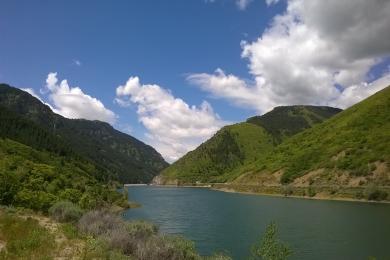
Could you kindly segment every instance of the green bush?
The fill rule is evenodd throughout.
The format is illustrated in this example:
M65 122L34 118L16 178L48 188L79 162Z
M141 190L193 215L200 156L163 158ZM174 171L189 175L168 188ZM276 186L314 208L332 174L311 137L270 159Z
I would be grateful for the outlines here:
M377 189L370 191L367 195L367 199L373 201L379 201L386 200L388 196L387 192Z
M115 214L101 210L87 212L79 221L78 228L81 233L88 236L89 242L87 246L87 258L100 258L111 259L109 254L114 253L120 259L127 255L130 259L147 260L199 260L203 259L216 260L229 260L229 257L222 255L217 255L210 257L201 257L197 252L193 242L179 236L164 235L159 234L157 226L144 221L137 221L127 222ZM105 247L105 251L101 249Z
M313 187L309 187L308 192L308 196L310 197L314 197L316 194L316 192L314 188Z
M59 197L62 199L60 200L69 201L73 203L78 203L82 195L82 192L79 190L71 188L66 188L68 189L65 189L59 193Z
M17 193L15 199L16 205L36 210L41 210L45 212L51 207L56 200L56 196L49 193L47 193L43 191L36 191L25 188Z
M49 209L49 213L56 221L63 222L77 222L81 217L83 213L82 209L73 203L68 201L61 201L56 203Z
M151 223L144 221L133 221L128 223L127 224L127 230L131 236L141 239L141 238L145 238L149 237L158 233L158 227L155 225Z
M261 243L256 244L252 247L251 254L252 252L251 259L254 260L260 259L265 260L283 260L287 259L291 254L292 256L292 251L288 245L280 241L277 237L277 228L276 224L272 222L272 223L268 225L265 232L263 237L260 242Z
M170 259L179 260L196 260L201 258L196 252L195 247L193 242L178 236L153 236L147 240L143 243L139 245L134 253L135 259L144 260L172 260Z

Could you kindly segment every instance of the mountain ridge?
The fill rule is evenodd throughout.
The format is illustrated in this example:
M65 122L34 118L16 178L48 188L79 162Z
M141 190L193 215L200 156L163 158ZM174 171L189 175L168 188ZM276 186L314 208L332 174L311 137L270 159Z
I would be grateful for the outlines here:
M159 153L152 147L131 136L114 129L110 124L96 120L92 121L83 119L69 119L55 113L46 105L36 98L24 91L10 86L6 84L0 84L0 105L30 121L56 136L59 136L67 142L74 152L87 159L109 172L108 179L117 179L122 182L135 183L143 182L144 183L148 182L164 168L168 165Z
M244 122L224 127L220 130L212 137L197 148L187 154L167 168L163 170L159 177L154 181L173 183L182 182L186 183L205 182L225 182L233 179L237 174L236 169L252 161L257 160L258 154L265 153L280 143L284 139L308 128L324 119L340 112L340 109L328 107L305 106L291 106L279 107L261 116L251 117Z

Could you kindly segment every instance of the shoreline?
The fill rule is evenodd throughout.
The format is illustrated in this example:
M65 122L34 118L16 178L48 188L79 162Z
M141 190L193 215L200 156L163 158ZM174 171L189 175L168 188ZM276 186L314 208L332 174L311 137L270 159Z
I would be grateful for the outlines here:
M249 192L241 191L237 191L233 189L225 188L212 188L211 186L210 190L229 193L244 194L248 195L267 196L271 197L288 198L297 199L316 200L333 201L350 202L371 203L386 204L390 204L390 201L384 201L362 200L350 198L340 197L311 197L307 196L289 195L277 194L269 193ZM181 186L176 186L179 187ZM192 186L195 187L197 186Z
M249 195L266 196L282 198L302 199L311 200L337 201L352 202L368 203L383 204L390 204L390 200L385 200L379 201L360 199L344 197L331 197L327 196L319 197L314 196L312 197L307 196L291 195L286 195L274 193L257 192L245 191L238 191L232 188L223 188L213 187L213 184L208 185L168 185L156 184L152 184L147 186L157 187L161 187L172 188L172 187L179 188L205 188L216 191L230 193L242 194Z

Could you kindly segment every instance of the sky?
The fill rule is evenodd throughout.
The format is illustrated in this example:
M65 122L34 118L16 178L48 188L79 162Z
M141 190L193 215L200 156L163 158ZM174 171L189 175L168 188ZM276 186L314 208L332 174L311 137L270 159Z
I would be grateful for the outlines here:
M81 118L104 121L156 148L168 162L173 162L209 138L223 126L242 121L251 116L264 114L276 106L301 104L324 105L347 108L390 84L390 1L382 0L177 0L157 1L153 0L113 1L42 0L38 1L2 0L0 4L0 81L22 89L37 97L55 112L69 118Z

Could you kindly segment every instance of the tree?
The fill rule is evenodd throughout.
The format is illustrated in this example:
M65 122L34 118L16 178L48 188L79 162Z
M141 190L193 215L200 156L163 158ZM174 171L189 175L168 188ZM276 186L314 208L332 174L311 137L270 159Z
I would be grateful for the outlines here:
M252 254L251 259L255 260L259 259L268 260L283 260L287 259L291 254L292 256L292 251L288 245L281 241L277 237L277 225L272 221L267 227L263 237L262 237L261 241L253 246L251 252Z

